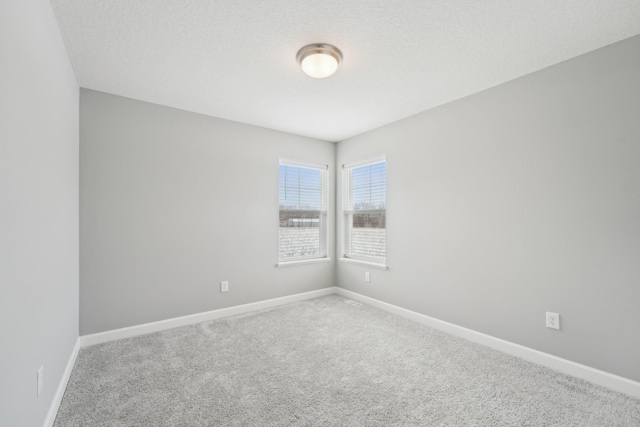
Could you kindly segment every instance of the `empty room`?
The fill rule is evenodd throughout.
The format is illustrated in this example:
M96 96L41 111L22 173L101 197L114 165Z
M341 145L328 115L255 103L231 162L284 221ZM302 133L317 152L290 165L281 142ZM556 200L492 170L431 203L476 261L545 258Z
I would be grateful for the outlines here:
M190 426L640 426L640 2L634 0L328 1L124 0L2 0L0 14L0 427Z

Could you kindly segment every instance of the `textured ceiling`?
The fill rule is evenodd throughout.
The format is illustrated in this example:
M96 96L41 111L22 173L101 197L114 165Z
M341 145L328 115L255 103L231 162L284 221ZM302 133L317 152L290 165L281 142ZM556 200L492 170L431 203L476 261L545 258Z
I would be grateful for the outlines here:
M640 0L326 0L320 1L298 0L51 0L80 86L92 89L223 118L335 142L419 112L465 96L640 33ZM344 62L333 77L317 80L304 75L294 59L299 48L314 41L335 44L344 54Z

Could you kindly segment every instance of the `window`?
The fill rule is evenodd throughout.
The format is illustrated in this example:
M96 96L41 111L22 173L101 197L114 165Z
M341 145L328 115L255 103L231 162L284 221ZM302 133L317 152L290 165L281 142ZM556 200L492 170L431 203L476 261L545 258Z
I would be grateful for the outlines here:
M321 165L281 160L279 167L279 258L280 262L297 261L327 257L327 221L328 199L328 169L327 165Z
M343 166L343 203L344 225L344 257L382 264L386 261L386 159L381 156L352 164Z

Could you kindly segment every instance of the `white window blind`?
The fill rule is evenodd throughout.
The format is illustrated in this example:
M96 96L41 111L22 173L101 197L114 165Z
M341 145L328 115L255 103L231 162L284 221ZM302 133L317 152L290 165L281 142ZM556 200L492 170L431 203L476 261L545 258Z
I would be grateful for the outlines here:
M279 261L293 261L317 258L323 258L327 256L327 221L328 199L328 169L327 165L321 165L281 160L279 167Z
M351 258L384 262L386 258L386 159L381 156L351 165L343 165L343 203L344 225L344 257Z

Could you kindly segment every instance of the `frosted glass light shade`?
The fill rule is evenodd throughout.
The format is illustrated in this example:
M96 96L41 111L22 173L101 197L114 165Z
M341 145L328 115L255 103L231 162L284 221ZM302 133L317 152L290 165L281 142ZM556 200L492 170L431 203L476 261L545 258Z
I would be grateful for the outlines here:
M342 60L342 54L339 49L331 45L323 44L312 44L304 47L297 52L297 59L303 70L307 75L316 78L325 78L335 73Z
M301 66L304 72L308 75L315 78L324 78L334 74L338 67L338 61L333 57L326 54L314 54L309 56L308 56L302 61Z

